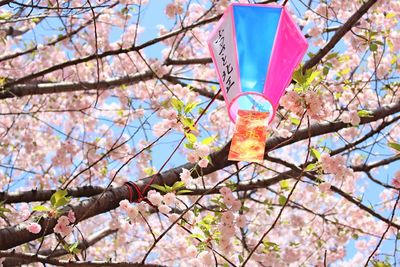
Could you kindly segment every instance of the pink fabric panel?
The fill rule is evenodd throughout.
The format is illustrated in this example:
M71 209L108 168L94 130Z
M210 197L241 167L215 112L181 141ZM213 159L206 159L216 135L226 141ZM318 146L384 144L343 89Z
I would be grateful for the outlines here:
M279 101L284 91L290 82L295 69L301 61L307 49L308 45L303 35L284 7L283 9L278 27L278 30L268 71L266 82L264 88L264 94L271 102L275 109L278 107Z

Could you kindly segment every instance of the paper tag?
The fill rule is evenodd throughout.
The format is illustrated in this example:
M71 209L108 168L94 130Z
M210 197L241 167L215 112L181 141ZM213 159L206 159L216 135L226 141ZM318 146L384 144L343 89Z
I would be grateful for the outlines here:
M266 137L267 137L268 112L263 112L247 110L239 110L235 126L235 128L229 153L228 160L235 161L239 161L256 162L261 163L264 157Z

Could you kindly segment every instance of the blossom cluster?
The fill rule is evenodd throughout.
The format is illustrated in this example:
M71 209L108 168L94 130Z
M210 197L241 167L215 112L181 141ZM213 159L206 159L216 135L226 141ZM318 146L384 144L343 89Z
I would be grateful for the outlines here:
M302 115L305 109L307 110L307 114L313 119L318 121L322 120L326 118L328 114L324 104L323 96L312 90L309 90L305 93L299 94L295 91L288 91L281 99L281 104L286 110L290 111L298 116Z
M322 155L321 153L320 161L323 169L325 173L329 173L334 175L335 178L341 181L347 178L348 179L352 177L353 175L353 170L352 170L346 166L346 160L344 156L339 155L332 157L328 154L327 153L323 153Z
M221 219L221 224L219 227L221 234L221 238L219 243L220 247L223 251L229 251L231 244L231 240L234 235L236 230L235 226L242 228L246 226L246 218L244 214L240 215L235 218L234 212L238 212L241 207L241 201L236 198L228 187L223 187L219 190L223 198L223 202L229 209L222 214Z
M68 235L72 232L73 228L72 224L76 221L75 215L73 211L71 210L70 209L67 215L68 216L63 215L58 218L56 226L54 228L54 233L57 233L63 236L67 236Z

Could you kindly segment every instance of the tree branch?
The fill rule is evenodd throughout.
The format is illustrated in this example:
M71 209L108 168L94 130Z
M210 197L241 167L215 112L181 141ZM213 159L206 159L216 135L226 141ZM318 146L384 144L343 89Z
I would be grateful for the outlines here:
M121 200L128 198L128 191L126 187L122 186L105 192L102 197L96 196L82 202L78 205L71 207L74 211L79 222L89 218L109 211L117 208ZM221 150L210 155L212 163L207 168L201 169L194 164L188 163L161 173L154 177L153 184L165 184L172 186L175 182L180 180L179 175L182 171L182 168L189 169L197 168L197 171L193 172L194 179L200 173L206 175L234 164L234 162L228 160L228 154L230 143L229 141ZM278 137L270 138L266 143L266 148L265 157L268 152L280 147L286 146L306 139L310 136L311 137L329 133L336 132L351 125L340 122L334 122L332 123L318 123L308 127L300 129L290 138L282 138ZM56 219L48 218L41 220L42 230L39 234L33 234L29 232L24 228L16 226L0 229L0 250L10 249L14 247L36 239L45 235L51 234L56 223ZM370 117L365 117L361 118L360 125L372 122L400 112L400 102L384 107L382 107L372 112ZM137 184L142 191L153 178L152 176L138 181ZM133 200L137 200L138 196L134 193ZM144 196L148 192L143 192ZM47 229L45 233L43 229Z
M77 266L82 267L99 266L103 267L107 266L114 267L155 267L163 265L146 264L123 262L113 263L104 261L78 262L74 261L58 260L49 258L41 255L38 255L31 253L4 252L0 251L0 257L12 258L16 258L30 261L31 262L40 262L44 264L50 264L58 266L64 266L73 267Z
M130 75L125 76L101 81L89 82L71 82L49 83L28 84L14 85L4 90L0 91L0 99L3 99L15 97L20 97L30 95L37 95L57 93L70 92L84 90L108 90L117 86L148 80L155 77L152 71L147 71L142 73L137 73Z
M51 190L41 190L33 189L33 190L15 193L0 192L0 202L4 202L4 204L14 203L31 202L35 202L48 201L51 197L56 191L55 189ZM103 192L105 188L98 186L85 186L69 189L67 189L68 195L76 198L83 197L89 197L97 195Z
M107 229L100 231L79 243L77 247L80 250L85 250L91 246L92 246L104 238L112 234L117 232L117 229ZM6 259L3 263L3 267L10 267L18 265L31 263L35 261L33 261L24 259L24 260L17 258L6 258ZM69 254L69 252L62 248L53 252L51 249L43 251L40 251L39 254L43 256L47 256L51 258L54 258L62 256Z
M373 5L378 1L376 0L369 0L362 5L346 22L345 24L338 29L330 40L323 48L318 51L316 55L311 58L304 66L304 70L309 69L313 67L318 64L323 57L338 43L347 32L351 30L351 29L358 21L369 9Z

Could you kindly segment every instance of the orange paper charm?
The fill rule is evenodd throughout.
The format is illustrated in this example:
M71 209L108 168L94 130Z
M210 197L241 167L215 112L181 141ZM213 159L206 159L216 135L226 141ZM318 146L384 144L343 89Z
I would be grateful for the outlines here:
M248 110L239 110L237 116L234 133L231 144L228 159L234 161L261 162L263 161L265 148L265 143L267 135L267 121L269 114L268 112L264 112Z

